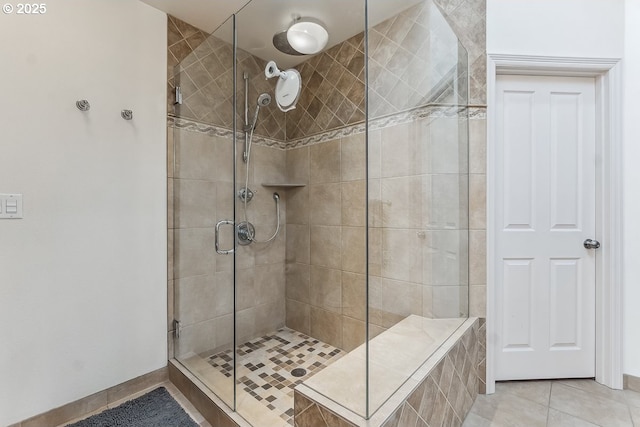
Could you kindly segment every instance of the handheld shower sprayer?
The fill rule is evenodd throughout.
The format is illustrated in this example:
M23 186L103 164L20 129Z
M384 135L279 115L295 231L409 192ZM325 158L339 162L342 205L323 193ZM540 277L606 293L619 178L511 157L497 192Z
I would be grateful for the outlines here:
M271 96L267 93L264 93L260 94L257 100L257 105L260 107L265 107L269 105L271 101Z

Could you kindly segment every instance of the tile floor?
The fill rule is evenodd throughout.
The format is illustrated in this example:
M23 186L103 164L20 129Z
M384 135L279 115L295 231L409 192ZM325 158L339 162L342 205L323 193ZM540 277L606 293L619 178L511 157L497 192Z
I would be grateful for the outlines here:
M293 388L320 370L342 357L345 353L337 348L289 328L282 328L275 332L249 341L238 347L239 367L237 374L238 382L243 385L242 390L282 420L283 425L293 425ZM230 350L210 356L207 362L226 377L232 376L232 351ZM296 368L306 368L306 375L299 377L292 376L291 371ZM239 413L245 417L249 415L243 413L243 406L239 404Z
M640 393L629 390L612 390L591 380L556 380L552 381L521 381L497 383L495 395L479 395L462 427L508 426L513 427L561 427L589 427L593 426L612 427L640 426Z

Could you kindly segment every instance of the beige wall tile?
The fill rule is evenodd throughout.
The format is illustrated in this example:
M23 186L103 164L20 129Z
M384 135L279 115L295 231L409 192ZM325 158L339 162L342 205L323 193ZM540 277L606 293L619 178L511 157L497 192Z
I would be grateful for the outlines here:
M342 201L341 196L341 183L327 183L325 184L313 184L309 186L309 211L310 209L309 221L311 225L341 225L341 215L342 211L341 206Z
M173 279L168 280L167 293L167 301L168 305L167 314L167 331L171 331L175 329L174 328L173 321L175 317L175 310L174 306L175 298L174 296L175 292L175 283Z
M174 136L175 152L175 163L176 167L175 174L175 178L192 179L203 179L217 181L230 181L233 176L233 159L232 155L233 151L232 140L218 137L212 137L202 133L181 130Z
M174 238L175 230L169 229L167 233L167 276L169 280L174 279L174 259L175 255L174 250Z
M167 174L168 178L172 178L174 175L174 128L170 127L167 127Z
M382 227L405 228L417 228L421 226L422 222L423 192L423 178L420 176L407 176L409 177L387 178L381 179L381 189Z
M318 308L312 306L310 310L310 335L320 340L339 348L343 348L342 335L342 315L329 311Z
M469 179L469 229L486 229L486 175L476 174L470 174Z
M216 181L216 215L218 220L225 219L233 219L233 210L236 197L234 190L233 181L223 180L221 181Z
M425 260L424 258L425 271L422 283L434 285L460 285L468 283L468 234L466 230L435 230L427 232L427 238L429 250L425 252Z
M344 182L341 185L341 196L342 200L341 207L341 225L352 226L365 226L366 212L366 182L363 180L356 181Z
M366 161L366 153L365 134L363 133L342 138L341 143L341 181L352 181L365 179Z
M276 263L261 265L255 267L255 296L254 294L255 299L258 304L269 303L276 301L284 301L285 295L285 268L284 263Z
M311 335L310 326L310 305L293 300L287 298L286 303L286 326L290 328L308 335Z
M206 352L231 343L233 334L233 315L227 315L216 318L195 324L186 326L181 329L181 338L175 342L175 355L179 358L198 353Z
M286 263L286 298L309 304L310 302L310 267L308 264L292 263Z
M229 272L225 272L212 275L196 276L175 280L175 293L176 317L184 326L204 321L227 314L231 314L233 311L234 296L233 287L233 275Z
M257 308L253 306L242 310L237 311L235 328L236 334L236 342L244 342L256 336L258 332L256 328L256 316ZM232 330L233 332L233 325Z
M423 251L425 244L425 238L414 230L391 229L386 228L382 230L382 276L386 278L417 283L421 283L423 279Z
M381 166L382 156L381 152L382 140L382 130L370 130L368 136L367 142L368 146L368 175L369 179L375 179L381 177Z
M288 224L286 231L286 262L294 262L306 264L310 264L310 227L307 225L298 225Z
M342 313L342 274L340 270L329 269L321 267L311 266L310 271L310 305L338 313Z
M389 327L411 314L416 314L420 315L422 312L422 286L415 283L404 282L395 280L382 279L382 293L383 309L385 316L383 319L383 326Z
M408 176L427 172L422 169L421 162L422 154L422 148L428 139L429 135L428 132L423 132L421 128L415 126L411 123L385 128L381 130L381 177L395 177Z
M246 269L251 268L255 266L255 252L253 246L245 246L239 245L235 251L235 269ZM233 260L233 256L229 255L218 255L218 257L222 257L227 260ZM229 237L233 239L233 227L229 227ZM222 245L223 248L233 246ZM217 261L221 258L216 258Z
M458 118L437 118L430 123L428 128L430 133L428 148L422 152L422 156L424 167L423 171L437 174L444 173L466 173L468 170L467 141L465 136L460 134L459 123Z
M467 316L468 312L468 286L433 286L433 318L454 318Z
M313 265L336 269L341 268L341 227L337 226L311 226L310 239L310 258Z
M469 271L470 277L469 281L471 285L486 285L486 231L482 230L469 230Z
M369 274L375 276L382 276L383 254L383 243L382 236L384 231L380 228L369 228L368 254Z
M214 227L217 221L216 206L216 183L209 181L181 179L175 179L173 187L174 200L175 228L201 228Z
M257 243L251 246L251 250L253 251L255 263L256 266L268 264L284 264L286 253L286 225L281 222L280 231L274 240L268 243ZM267 239L275 232L276 226L275 224L270 224L268 225L261 225L256 232L256 237L260 239Z
M486 285L472 285L469 289L469 315L473 317L486 317Z
M340 182L341 166L340 157L341 153L340 148L340 140L335 140L326 143L311 145L309 155L310 159L309 162L310 166L309 168L310 184L334 182Z
M424 177L423 182L424 203L423 210L423 226L432 229L466 229L468 225L468 178L466 175L452 174L432 174Z
M342 271L342 311L343 315L359 320L364 320L367 302L366 297L366 276L363 274L359 274Z
M287 162L285 150L254 145L251 150L251 160L254 170L254 183L258 185L265 183L275 183L284 182L287 176Z
M174 233L174 273L176 278L181 278L199 275L212 274L215 270L215 261L211 250L214 246L214 229L201 228L199 229L176 229Z
M283 297L277 300L273 300L267 303L256 306L255 319L255 332L251 338L255 338L257 336L261 336L267 333L270 333L284 326L286 321L286 316L285 301Z
M255 306L256 296L257 291L255 281L256 275L255 268L250 268L246 269L237 269L235 272L236 300L236 310L240 311Z
M366 235L366 231L365 227L348 227L344 226L342 230L341 258L342 262L342 270L350 272L365 274L366 270L366 243L365 239Z
M469 156L470 160L469 169L470 173L475 174L486 174L486 141L487 137L486 120L482 119L473 119L469 121Z
M428 318L434 318L433 305L433 287L429 285L421 285L422 293L422 316Z
M309 184L309 147L303 147L301 148L286 150L286 168L288 181L298 183Z
M364 343L366 334L366 326L364 321L353 319L344 315L343 320L343 349L348 352L354 349Z
M381 179L369 179L368 184L368 213L369 217L368 219L370 227L382 227L382 216L383 204L381 190Z
M167 225L169 229L175 228L174 202L174 178L168 178L167 181Z
M287 224L309 224L310 213L309 210L309 187L303 187L301 188L289 189L286 193L286 220Z

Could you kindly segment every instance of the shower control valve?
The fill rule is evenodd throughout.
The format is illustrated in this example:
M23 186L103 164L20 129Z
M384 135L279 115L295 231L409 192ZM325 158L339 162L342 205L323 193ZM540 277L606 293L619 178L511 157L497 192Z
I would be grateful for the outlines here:
M246 202L250 202L254 196L254 192L250 189L247 187L245 188L241 188L237 193L238 198L244 203L246 198Z

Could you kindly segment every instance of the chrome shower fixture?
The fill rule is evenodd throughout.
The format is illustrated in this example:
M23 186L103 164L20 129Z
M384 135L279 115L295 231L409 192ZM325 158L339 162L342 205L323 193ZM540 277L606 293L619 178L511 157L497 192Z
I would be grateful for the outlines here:
M296 108L296 104L300 94L301 88L301 77L299 72L294 67L285 71L281 71L277 66L275 61L269 61L265 68L265 77L268 79L275 77L279 78L278 79L275 90L276 103L281 111L286 112Z
M287 29L276 33L271 40L275 48L284 53L290 55L311 55L319 53L326 47L329 37L328 33L324 25L317 20L312 18L301 18L299 15L294 17L292 25Z
M261 93L263 94L259 95L257 102L257 105L260 107L265 107L269 105L271 101L271 96L267 93Z
M237 193L237 195L240 201L245 202L245 198L247 203L251 201L254 196L254 192L249 188L248 187L244 187L240 189L239 189Z
M90 110L90 104L87 100L83 99L81 100L76 101L76 106L80 111L84 111L85 112Z

